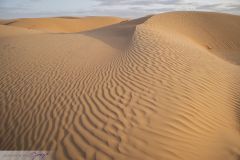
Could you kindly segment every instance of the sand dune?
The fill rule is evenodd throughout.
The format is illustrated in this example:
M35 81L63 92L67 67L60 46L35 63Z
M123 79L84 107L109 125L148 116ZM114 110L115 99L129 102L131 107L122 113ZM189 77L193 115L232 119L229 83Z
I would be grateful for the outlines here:
M85 17L81 18L73 17L55 17L53 18L29 18L25 19L7 20L0 22L0 24L12 26L25 28L30 29L39 30L49 32L68 33L75 32L79 32L94 29L108 25L121 22L127 20L125 19L114 17Z
M188 12L181 12L177 14L173 13L167 13L163 15L158 16L154 16L151 20L146 23L152 27L156 26L157 30L161 28L165 30L167 29L173 33L178 33L189 38L190 39L208 50L212 53L233 63L239 64L240 60L240 56L239 52L240 48L240 40L239 42L240 32L239 28L240 22L240 16L231 16L227 14L205 13L197 13L193 12L192 14L188 14Z
M53 158L60 160L70 159L77 160L87 159L106 160L110 159L125 160L207 160L240 160L240 86L239 82L240 76L240 20L239 16L215 13L193 12L174 12L150 16L134 20L127 21L80 33L58 34L52 34L22 29L6 25L0 27L0 34L6 33L5 37L0 35L0 119L1 123L0 150L47 150L54 152ZM60 27L56 26L56 32L69 32ZM18 34L13 34L7 31L13 30Z
M0 25L0 38L13 37L18 36L22 36L20 35L24 36L34 34L38 34L43 33L43 32L35 30L30 30L23 28L14 27L10 26Z

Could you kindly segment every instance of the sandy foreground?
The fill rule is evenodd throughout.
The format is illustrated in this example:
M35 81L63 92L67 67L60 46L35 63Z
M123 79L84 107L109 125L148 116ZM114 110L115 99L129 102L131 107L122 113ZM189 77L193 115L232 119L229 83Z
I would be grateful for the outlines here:
M65 17L32 19L0 20L0 150L41 150L53 152L53 159L60 160L187 160L240 160L240 16L216 13L196 12L174 12L155 15L132 20L110 17L87 17L83 18Z

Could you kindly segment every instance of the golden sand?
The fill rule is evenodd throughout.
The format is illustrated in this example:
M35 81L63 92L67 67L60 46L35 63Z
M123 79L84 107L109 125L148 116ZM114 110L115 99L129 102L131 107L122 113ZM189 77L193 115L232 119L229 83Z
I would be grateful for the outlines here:
M197 12L171 12L128 21L118 18L110 19L102 18L78 19L60 18L15 20L0 27L0 150L48 150L54 152L54 159L61 160L71 159L76 160L108 160L112 159L123 160L239 160L240 154L240 17L228 14ZM72 32L67 34L61 33Z

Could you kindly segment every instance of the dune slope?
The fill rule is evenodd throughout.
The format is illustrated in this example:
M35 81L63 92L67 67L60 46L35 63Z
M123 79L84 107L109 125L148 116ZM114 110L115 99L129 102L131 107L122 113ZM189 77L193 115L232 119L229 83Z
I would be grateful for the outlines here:
M240 60L240 56L239 52L240 48L240 40L239 42L240 32L239 28L240 22L240 17L232 15L216 13L193 12L190 14L187 12L177 12L177 14L173 13L166 13L162 15L155 16L147 22L153 29L155 25L158 31L161 27L162 30L168 30L173 33L182 35L187 37L210 52L235 64L239 64Z
M35 30L30 30L23 28L14 27L10 26L0 25L0 38L12 37L21 36L21 35L23 36L35 34L39 34L43 33L43 32Z
M54 18L29 18L25 19L7 20L0 22L0 24L30 29L39 30L47 32L68 33L75 32L79 32L94 29L121 22L127 20L125 19L114 17L85 17L81 18L67 17L56 17Z
M24 34L0 37L0 107L0 127L4 130L0 131L0 150L50 150L54 152L53 159L63 160L67 159L80 160L105 160L109 159L124 160L203 160L207 159L216 160L224 160L229 159L236 160L240 159L240 87L239 82L240 76L239 43L240 21L238 16L214 13L192 12L173 12L120 23L86 32L71 34Z

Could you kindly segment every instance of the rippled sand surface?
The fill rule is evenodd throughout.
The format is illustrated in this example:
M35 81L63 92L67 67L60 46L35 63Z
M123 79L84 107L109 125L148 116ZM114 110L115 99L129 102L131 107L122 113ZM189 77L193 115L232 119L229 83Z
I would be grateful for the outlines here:
M5 21L1 21L0 32L0 150L47 150L53 152L53 159L62 160L195 160L240 160L240 17L227 14L200 12L173 12L150 16L132 20L126 20L118 18L94 17L79 23L79 19L62 17L44 21L40 19Z

